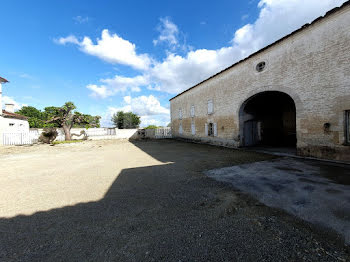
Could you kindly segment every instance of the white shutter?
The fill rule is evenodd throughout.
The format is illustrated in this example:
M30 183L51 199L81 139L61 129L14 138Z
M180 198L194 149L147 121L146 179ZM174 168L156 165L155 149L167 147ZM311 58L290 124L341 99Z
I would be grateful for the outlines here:
M212 100L208 100L208 114L212 114L213 112L213 101Z
M195 123L192 123L191 126L192 135L195 135Z
M179 119L182 119L182 109L179 109Z
M195 115L195 108L193 104L191 107L191 117L194 117Z
M209 124L205 123L205 136L208 136L208 125Z
M215 123L213 124L214 132L214 136L217 136L217 123Z
M179 134L182 134L183 133L182 124L183 123L180 123L179 128Z

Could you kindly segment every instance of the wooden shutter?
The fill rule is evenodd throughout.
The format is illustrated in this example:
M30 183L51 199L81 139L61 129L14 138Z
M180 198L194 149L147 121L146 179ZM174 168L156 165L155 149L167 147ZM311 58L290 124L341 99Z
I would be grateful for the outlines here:
M214 136L217 136L217 123L215 123L213 124L214 132Z
M209 124L205 123L205 136L208 136L208 125Z

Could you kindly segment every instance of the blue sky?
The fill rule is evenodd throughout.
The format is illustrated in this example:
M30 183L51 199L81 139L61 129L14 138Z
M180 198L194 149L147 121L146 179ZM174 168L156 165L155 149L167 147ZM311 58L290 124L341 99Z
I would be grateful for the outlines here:
M316 18L335 6L341 5L346 0L263 0L239 1L225 0L216 2L210 1L66 1L31 1L3 0L1 6L0 75L11 82L3 87L4 101L16 103L16 108L26 105L31 105L41 109L47 106L59 106L68 101L73 101L81 112L102 116L102 125L110 125L109 121L112 114L119 110L132 111L142 116L142 125L154 124L164 125L169 122L169 99L178 93L219 71Z

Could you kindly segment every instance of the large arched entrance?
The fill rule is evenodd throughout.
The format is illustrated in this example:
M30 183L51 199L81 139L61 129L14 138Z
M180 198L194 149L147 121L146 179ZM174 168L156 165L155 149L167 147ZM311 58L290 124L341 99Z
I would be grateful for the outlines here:
M253 96L243 103L240 110L240 128L241 146L254 146L277 147L296 147L296 108L293 99L285 93L277 91L266 91Z

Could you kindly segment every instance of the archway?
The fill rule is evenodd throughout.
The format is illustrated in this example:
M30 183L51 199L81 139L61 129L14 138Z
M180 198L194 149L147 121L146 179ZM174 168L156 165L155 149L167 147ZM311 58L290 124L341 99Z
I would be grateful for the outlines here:
M240 109L240 128L241 146L255 146L288 147L296 147L296 109L294 101L288 94L277 91L266 91L254 95L244 102Z

